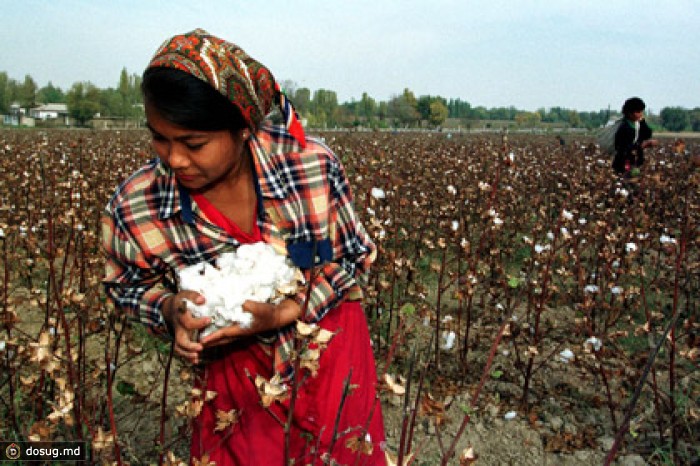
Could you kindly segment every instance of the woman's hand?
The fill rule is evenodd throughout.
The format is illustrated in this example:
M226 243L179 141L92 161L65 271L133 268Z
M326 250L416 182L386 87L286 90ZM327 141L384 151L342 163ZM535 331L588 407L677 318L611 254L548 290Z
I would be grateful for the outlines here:
M253 317L251 326L247 328L243 328L237 324L220 329L212 333L201 339L201 344L206 347L220 345L229 343L239 338L249 336L256 334L283 327L294 322L301 316L302 310L298 303L290 299L286 299L277 305L250 301L246 301L243 305L243 310L251 313Z
M173 328L175 344L174 343L175 352L193 364L198 364L200 361L201 351L205 348L197 339L197 333L211 323L211 319L207 317L198 318L194 317L188 309L185 300L188 300L195 304L199 305L204 304L205 298L200 294L194 291L182 291L167 298L164 302L162 308L163 317Z

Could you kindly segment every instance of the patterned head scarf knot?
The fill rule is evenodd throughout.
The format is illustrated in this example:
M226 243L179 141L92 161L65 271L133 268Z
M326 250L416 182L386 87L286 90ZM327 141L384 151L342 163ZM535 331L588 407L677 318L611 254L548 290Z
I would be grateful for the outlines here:
M305 137L303 128L294 109L269 70L236 45L211 35L200 28L190 32L175 36L165 42L157 51L147 68L160 67L174 68L186 72L207 83L223 95L238 108L251 129L256 130L264 118L270 113L273 105L278 105L282 113L288 132L298 141L301 146L305 148Z

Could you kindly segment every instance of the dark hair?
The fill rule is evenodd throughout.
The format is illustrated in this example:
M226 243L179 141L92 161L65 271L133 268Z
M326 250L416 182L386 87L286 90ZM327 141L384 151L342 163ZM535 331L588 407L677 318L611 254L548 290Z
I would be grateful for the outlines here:
M247 123L236 106L207 83L183 71L172 68L162 67L149 68L144 72L141 87L145 104L153 106L160 115L169 122L185 128L204 131L217 131L224 130L237 131L247 127Z
M637 97L633 97L628 99L627 99L623 105L622 110L623 115L628 116L633 113L645 110L645 103L641 98Z

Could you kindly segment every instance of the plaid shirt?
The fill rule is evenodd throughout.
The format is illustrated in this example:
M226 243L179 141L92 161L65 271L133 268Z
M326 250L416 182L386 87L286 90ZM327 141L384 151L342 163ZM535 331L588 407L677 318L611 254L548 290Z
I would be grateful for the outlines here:
M344 300L362 299L361 285L376 254L376 248L355 215L350 188L341 163L328 147L313 139L308 139L306 148L302 150L293 138L280 127L263 126L249 142L257 176L258 222L263 239L305 271L306 278L315 277L308 292L309 300L304 318L305 322L316 322ZM147 326L153 334L167 335L168 330L160 310L163 301L177 291L174 271L204 261L211 262L222 253L236 250L240 243L205 217L186 191L179 186L171 170L156 158L137 171L119 187L105 209L102 219L102 235L106 258L106 274L103 282L108 295L119 309ZM292 373L293 325L276 331L273 338L259 337L260 343L275 348L275 371L286 377ZM302 291L295 299L302 304L306 300L307 291Z

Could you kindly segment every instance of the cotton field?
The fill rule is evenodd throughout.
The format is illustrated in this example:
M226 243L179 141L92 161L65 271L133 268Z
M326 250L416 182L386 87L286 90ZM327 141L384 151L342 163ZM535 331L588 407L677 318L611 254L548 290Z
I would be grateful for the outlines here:
M638 177L621 181L612 174L609 158L595 146L593 136L566 136L565 146L554 135L357 132L317 133L342 159L355 197L355 209L380 250L364 292L386 419L388 456L397 464L494 464L521 459L517 464L552 464L579 457L583 465L636 456L651 464L689 463L700 455L697 433L700 428L700 167L700 144L689 138L683 152L673 151L673 138L662 139ZM152 155L146 132L38 131L0 131L0 274L0 438L12 440L71 440L87 442L91 461L113 464L178 464L187 460L188 424L208 395L193 388L193 373L164 343L112 311L99 284L104 270L99 243L100 213L116 185ZM279 266L279 275L240 293L269 298L302 285L282 259L270 255L261 267ZM221 295L222 324L240 319L240 302ZM282 389L272 380L259 382L272 404ZM320 336L310 330L298 334L317 350ZM189 285L218 291L212 268L209 282ZM265 252L231 259L251 262Z

